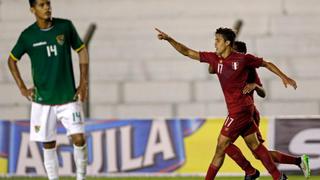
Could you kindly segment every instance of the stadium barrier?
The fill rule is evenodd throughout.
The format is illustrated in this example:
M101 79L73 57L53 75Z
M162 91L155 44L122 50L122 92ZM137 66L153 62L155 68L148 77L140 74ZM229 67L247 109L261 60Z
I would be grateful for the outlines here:
M151 174L196 175L204 175L214 153L217 138L224 120L223 118L209 118L205 119L198 118L194 119L151 119L103 120L86 120L86 132L88 148L88 175L98 175L141 174ZM262 118L260 126L261 131L266 140L266 145L284 152L296 155L307 154L311 155L310 163L313 173L319 174L320 168L320 117L277 117L275 118ZM45 171L43 166L41 144L29 141L29 120L13 121L0 120L0 174L7 175L45 175ZM59 161L59 174L68 176L73 175L75 170L72 156L73 152L71 141L65 134L65 129L59 123L57 133L57 146ZM242 171L232 160L227 157L223 166L219 172L220 175L242 175ZM265 174L267 174L260 162L254 158L240 137L236 143L253 165ZM301 173L297 167L280 165L279 168L289 173Z

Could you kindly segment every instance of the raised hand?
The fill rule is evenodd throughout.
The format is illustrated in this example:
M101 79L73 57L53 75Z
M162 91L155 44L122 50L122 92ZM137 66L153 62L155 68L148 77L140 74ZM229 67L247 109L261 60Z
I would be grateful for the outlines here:
M161 40L166 40L170 39L170 35L169 37L168 35L157 28L154 29L159 33L158 35L158 39Z

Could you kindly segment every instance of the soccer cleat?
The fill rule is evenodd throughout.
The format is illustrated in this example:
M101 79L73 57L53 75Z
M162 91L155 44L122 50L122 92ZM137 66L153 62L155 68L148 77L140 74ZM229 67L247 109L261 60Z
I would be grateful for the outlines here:
M301 158L300 156L301 162L299 165L300 169L302 170L305 177L307 179L309 178L311 173L310 171L309 160L309 156L308 156L304 154L303 156L302 154Z
M260 177L260 173L256 168L255 174L251 175L245 175L245 176L244 180L255 180Z
M288 180L287 176L283 173L281 173L281 176L279 180Z

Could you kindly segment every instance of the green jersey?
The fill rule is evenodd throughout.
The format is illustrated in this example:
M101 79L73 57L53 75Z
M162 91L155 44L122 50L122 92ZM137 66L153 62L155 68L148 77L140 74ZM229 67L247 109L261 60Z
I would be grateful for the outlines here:
M16 44L10 54L11 58L18 61L26 52L31 60L33 82L35 87L35 96L34 101L41 104L48 104L50 105L67 103L72 101L76 91L73 71L71 51L71 47L78 52L84 47L84 45L74 27L71 21L64 19L53 18L51 27L47 29L40 29L36 23L32 24L22 32Z

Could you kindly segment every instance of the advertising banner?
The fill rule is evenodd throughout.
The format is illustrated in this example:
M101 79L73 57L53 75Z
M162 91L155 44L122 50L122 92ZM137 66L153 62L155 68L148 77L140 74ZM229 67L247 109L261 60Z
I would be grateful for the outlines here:
M294 117L289 118L283 117L284 118L277 117L274 122L274 136L273 143L274 149L287 153L292 154L297 156L301 156L302 154L306 154L310 156L310 165L312 174L320 174L320 117L300 117L302 118ZM301 173L300 169L296 166L284 165L279 165L280 170L284 171L288 173Z
M204 119L186 120L180 119L162 120L143 120L133 119L131 120L123 120L105 121L101 120L93 121L88 121L86 125L86 131L88 150L88 172L94 175L98 173L135 172L172 172L179 168L185 161L184 137L196 132L202 125L205 121ZM5 132L11 136L4 141L8 142L6 148L10 150L9 155L9 168L8 173L20 175L33 174L44 175L45 171L42 162L42 144L29 141L29 121L17 121L11 123L10 133ZM71 142L65 134L65 130L59 123L57 142L57 146L59 161L59 173L63 175L71 175L75 170L72 157L73 151L73 147Z
M4 174L8 172L8 165L9 151L9 147L10 141L9 143L10 127L10 122L8 121L1 121L0 119L0 174Z
M143 120L139 119L119 120L88 120L86 124L86 132L88 152L88 171L89 175L124 172L131 173L148 173L171 172L186 174L201 173L205 173L210 162L214 154L218 136L223 123L225 119L219 118L213 119L147 119ZM3 159L5 160L1 170L5 173L19 175L34 174L41 175L45 175L41 143L31 142L29 139L29 121L20 121L10 122L2 121L0 130L1 134L1 150ZM73 147L71 141L65 134L65 129L59 123L57 133L57 149L59 161L59 174L64 175L70 175L75 173L75 167L73 161ZM260 162L255 159L240 137L236 142L237 145L256 168L264 170ZM238 174L243 174L242 170L230 159L227 157L224 164L219 173ZM267 135L267 119L262 119L260 128L264 137Z

